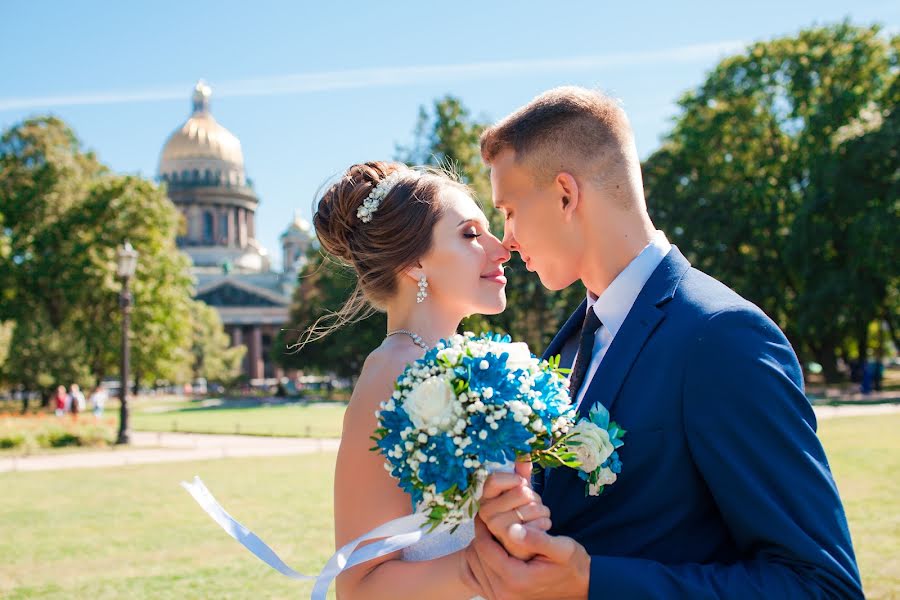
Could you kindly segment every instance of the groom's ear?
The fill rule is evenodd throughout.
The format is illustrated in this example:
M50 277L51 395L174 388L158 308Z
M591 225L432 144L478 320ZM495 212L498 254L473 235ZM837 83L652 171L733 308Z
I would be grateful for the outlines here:
M560 196L560 207L564 213L563 217L566 222L570 222L581 199L579 186L574 176L567 172L560 172L557 176L556 183Z

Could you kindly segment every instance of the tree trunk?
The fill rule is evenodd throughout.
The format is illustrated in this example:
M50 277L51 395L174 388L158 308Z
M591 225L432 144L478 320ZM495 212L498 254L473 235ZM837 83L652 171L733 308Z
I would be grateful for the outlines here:
M41 392L41 408L47 408L50 403L50 396L49 392L45 389L41 389L40 394Z
M860 328L857 335L857 339L859 358L863 363L867 360L868 352L868 343L869 339L868 330L868 323L864 323Z
M837 367L835 349L832 344L816 345L814 351L816 361L822 366L823 374L826 384L835 384L840 383L843 379Z
M30 392L26 390L23 390L22 403L22 414L27 414L29 406Z

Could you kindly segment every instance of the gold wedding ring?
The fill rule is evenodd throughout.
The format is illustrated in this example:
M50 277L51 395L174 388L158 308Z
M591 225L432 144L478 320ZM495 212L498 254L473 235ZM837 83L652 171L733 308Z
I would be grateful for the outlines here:
M514 512L520 521L520 522L524 524L526 520L517 507L516 509L515 507Z

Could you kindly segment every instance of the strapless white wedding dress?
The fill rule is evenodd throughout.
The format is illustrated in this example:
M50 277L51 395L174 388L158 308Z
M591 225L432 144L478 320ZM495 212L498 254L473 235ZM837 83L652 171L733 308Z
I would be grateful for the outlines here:
M423 561L441 557L463 549L469 544L474 537L474 521L470 521L461 525L453 532L445 531L430 535L421 541L401 551L402 561ZM471 600L484 600L480 597L475 597Z

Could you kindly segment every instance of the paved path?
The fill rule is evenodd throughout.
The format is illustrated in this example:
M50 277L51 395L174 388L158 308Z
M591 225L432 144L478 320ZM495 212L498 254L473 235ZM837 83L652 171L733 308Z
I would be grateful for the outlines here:
M0 473L14 471L32 471L77 468L97 468L138 464L201 460L235 457L296 455L338 450L339 439L332 439L174 433L132 432L132 447L124 448L114 447L108 450L0 458ZM900 404L816 406L815 411L819 419L854 416L900 413Z
M820 406L815 406L814 409L818 419L822 419L851 416L865 416L872 415L891 414L900 412L900 403L895 404L850 405L850 404L831 406L826 405Z
M133 432L131 448L116 447L106 450L0 458L0 473L12 471L30 471L73 468L94 468L152 463L201 460L234 457L295 455L337 450L339 439L297 438L173 433Z

